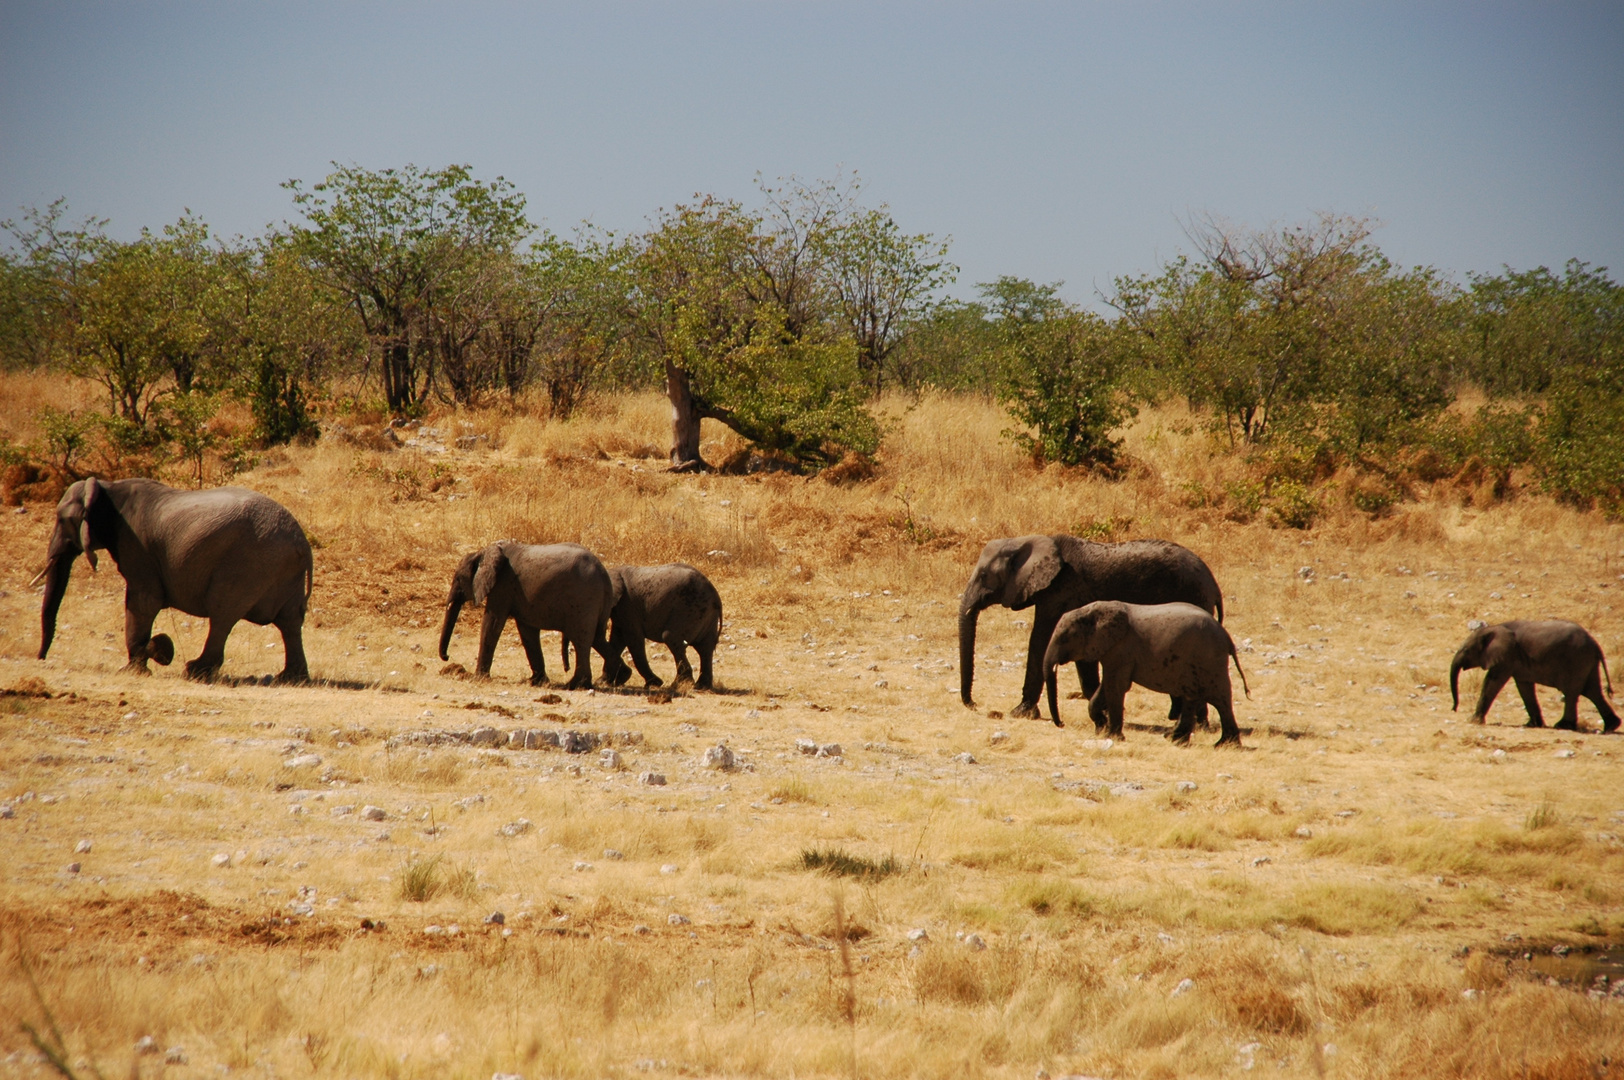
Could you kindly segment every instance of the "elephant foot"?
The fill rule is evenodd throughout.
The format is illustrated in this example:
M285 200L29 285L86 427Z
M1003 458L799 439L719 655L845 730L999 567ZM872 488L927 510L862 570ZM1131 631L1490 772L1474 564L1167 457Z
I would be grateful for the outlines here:
M1239 733L1232 735L1224 735L1214 744L1215 748L1221 748L1227 747L1239 750L1242 746L1241 739Z
M192 680L204 682L213 682L218 674L219 664L207 664L194 660L186 663L184 669L185 677Z
M175 648L172 640L168 635L160 633L151 638L145 650L146 656L155 661L161 666L167 666L171 664L175 655Z
M311 681L309 673L307 669L302 668L297 670L285 669L274 678L274 685L308 685Z
M143 676L150 676L152 673L149 668L145 656L130 660L122 670L123 673Z
M529 680L530 687L542 687L547 686L549 682L547 678L544 674L537 674L533 673Z
M1525 728L1543 728L1545 725L1542 719L1536 718L1531 718L1523 724ZM1562 726L1558 723L1557 727Z
M1602 730L1603 734L1611 734L1617 732L1620 727L1620 720L1616 718L1610 721L1605 721Z
M1008 715L1012 718L1041 718L1038 709L1036 702L1029 703L1023 701L1010 711Z
M1572 731L1577 732L1579 729L1577 720L1568 720L1564 719L1551 726L1555 730Z
M1177 733L1173 733L1168 736L1171 743L1176 746L1185 747L1189 746L1191 739L1188 733L1181 735Z
M1057 716L1053 718L1053 724L1058 728L1064 728L1064 724L1062 720Z
M694 689L700 691L709 691L713 690L713 683L711 679L706 678L700 680L694 684Z

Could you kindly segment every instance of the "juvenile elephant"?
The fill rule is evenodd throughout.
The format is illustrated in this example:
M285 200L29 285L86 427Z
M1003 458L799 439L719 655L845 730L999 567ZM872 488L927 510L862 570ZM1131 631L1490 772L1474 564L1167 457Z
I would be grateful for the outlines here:
M962 703L971 708L975 643L978 613L996 603L1015 610L1034 607L1021 701L1010 714L1019 717L1036 717L1044 680L1042 658L1057 623L1063 614L1099 599L1140 604L1186 602L1223 619L1223 596L1209 567L1196 554L1177 544L1158 540L1139 540L1105 545L1058 533L991 540L984 548L960 601L959 616ZM1100 682L1093 662L1078 662L1077 669L1084 693L1091 697Z
M282 635L285 659L280 681L306 681L309 672L302 645L302 625L312 584L313 554L303 529L288 510L262 494L234 486L200 491L175 489L146 478L105 482L91 478L71 484L58 504L56 524L49 542L39 658L45 659L54 637L57 616L76 557L83 552L94 571L99 549L108 551L126 582L125 633L129 669L145 675L149 658L167 666L174 657L174 644L166 634L151 635L154 618L166 607L210 621L202 654L184 666L188 678L211 678L223 663L225 642L238 620L275 625Z
M1043 669L1053 721L1060 726L1055 668L1066 662L1101 663L1101 684L1090 701L1089 711L1097 726L1119 739L1122 735L1124 697L1133 683L1171 695L1182 703L1179 722L1170 736L1175 743L1187 743L1199 711L1210 703L1220 715L1221 735L1217 745L1241 742L1234 715L1228 665L1232 658L1249 694L1233 640L1220 623L1200 607L1182 603L1143 605L1108 601L1092 603L1061 617L1044 654Z
M1525 727L1545 726L1535 690L1536 684L1556 687L1564 696L1563 716L1554 728L1578 731L1577 708L1579 697L1590 698L1603 719L1603 732L1611 733L1620 727L1620 719L1603 694L1597 665L1606 674L1606 662L1600 645L1576 622L1553 620L1515 620L1475 629L1455 654L1451 665L1450 679L1453 707L1458 709L1458 674L1463 669L1485 668L1485 674L1472 722L1482 724L1491 705L1507 680L1514 680L1530 717ZM1610 673L1607 673L1607 693L1611 695Z
M612 604L613 590L609 575L600 560L584 547L575 544L531 545L505 539L464 557L452 578L438 651L442 660L448 659L448 645L463 603L485 605L475 673L487 677L506 620L513 618L532 671L531 685L543 685L547 678L538 634L543 630L562 632L566 644L574 647L578 663L566 688L583 689L592 685L588 649L605 650L605 630Z
M694 679L686 648L691 644L699 655L700 673L694 688L707 691L713 686L713 657L722 627L722 602L716 587L701 571L689 565L679 563L648 567L620 566L610 569L614 595L604 677L615 686L628 681L630 673L620 656L629 649L633 664L648 686L659 686L663 682L650 668L644 645L645 640L660 641L668 647L676 664L678 681Z

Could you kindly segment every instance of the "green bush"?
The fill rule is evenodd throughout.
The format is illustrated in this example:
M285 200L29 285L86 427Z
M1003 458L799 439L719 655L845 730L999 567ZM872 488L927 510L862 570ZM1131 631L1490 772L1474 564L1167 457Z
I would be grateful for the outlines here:
M1311 527L1320 510L1320 505L1311 488L1304 484L1290 480L1283 480L1275 483L1264 500L1270 524L1275 527L1283 527L1303 530Z
M1110 434L1137 413L1121 383L1124 342L1108 323L1092 313L1072 311L1006 327L997 397L1013 417L1036 432L1008 431L1004 434L1039 462L1055 462L1070 466L1110 466L1116 464L1121 442Z

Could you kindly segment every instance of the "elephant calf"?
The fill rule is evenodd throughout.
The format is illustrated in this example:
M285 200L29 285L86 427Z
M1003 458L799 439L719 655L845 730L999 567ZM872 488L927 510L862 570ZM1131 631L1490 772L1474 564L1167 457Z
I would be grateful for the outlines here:
M1472 722L1482 724L1491 705L1507 680L1514 680L1529 715L1528 728L1545 726L1535 690L1536 684L1556 687L1564 696L1563 716L1554 728L1578 731L1577 706L1579 697L1590 698L1603 719L1603 732L1612 733L1620 727L1620 718L1603 694L1599 670L1607 675L1607 693L1613 692L1602 649L1593 637L1575 622L1553 620L1515 620L1475 629L1456 653L1451 665L1450 679L1453 707L1458 709L1458 674L1463 669L1485 668L1485 676Z
M1240 734L1234 715L1228 665L1232 658L1246 688L1246 681L1233 640L1221 624L1202 608L1183 603L1140 605L1100 600L1062 616L1044 654L1043 671L1054 724L1060 725L1056 668L1070 662L1101 663L1101 682L1088 707L1097 727L1121 738L1124 696L1134 683L1174 697L1180 701L1180 718L1171 736L1175 743L1187 743L1194 725L1208 703L1219 713L1222 733L1217 745L1240 744Z
M662 685L662 680L650 669L644 643L649 640L665 643L675 660L678 681L695 679L687 657L687 646L692 644L700 658L700 673L694 688L708 691L713 685L713 657L722 627L722 602L714 585L698 568L678 563L651 567L619 566L609 570L614 592L608 648L605 652L605 678L614 686L628 681L630 673L620 656L629 649L634 666L649 687Z

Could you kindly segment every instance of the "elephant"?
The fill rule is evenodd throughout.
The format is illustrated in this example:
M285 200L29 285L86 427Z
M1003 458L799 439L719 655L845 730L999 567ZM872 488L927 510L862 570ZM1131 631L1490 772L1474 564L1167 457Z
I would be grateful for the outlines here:
M126 583L125 606L126 670L148 675L148 659L167 666L175 656L173 641L165 634L152 635L153 621L165 607L210 620L202 654L184 665L187 678L211 679L223 663L225 642L238 620L278 627L286 655L279 681L300 682L309 678L301 629L313 583L313 553L303 528L286 508L263 494L233 486L200 491L176 489L146 478L104 482L93 477L71 484L58 503L56 524L49 542L39 659L47 657L74 560L82 552L95 571L98 549L109 551Z
M545 666L539 639L540 630L559 630L576 652L577 664L567 689L584 689L592 686L588 650L595 648L607 657L605 631L613 602L613 587L607 570L596 556L578 544L528 545L509 538L463 557L452 578L440 639L439 656L444 661L462 604L485 605L475 674L488 676L500 635L509 617L513 619L532 671L531 685L546 684Z
M651 567L619 566L610 569L614 595L604 677L614 686L628 681L631 672L620 658L624 649L630 651L632 661L647 686L658 687L663 682L649 667L644 640L662 641L670 650L676 663L678 680L693 680L693 672L687 658L687 645L693 645L700 659L700 674L694 689L713 689L713 657L722 627L722 602L715 585L699 570L687 564L677 563Z
M1578 730L1577 706L1579 697L1588 697L1601 715L1605 734L1618 730L1621 720L1604 695L1597 665L1607 676L1607 695L1613 691L1602 648L1590 634L1575 622L1547 618L1543 620L1516 620L1476 628L1457 651L1451 663L1450 680L1453 708L1459 710L1458 677L1462 669L1485 668L1485 676L1471 722L1482 724L1491 705L1508 679L1514 680L1528 713L1527 727L1545 726L1535 689L1536 684L1556 687L1564 696L1563 718L1554 725L1555 729Z
M1219 715L1222 733L1217 745L1240 744L1240 732L1234 716L1228 665L1232 658L1249 697L1249 691L1233 640L1221 624L1201 607L1183 603L1144 605L1099 600L1060 618L1042 661L1052 719L1060 727L1056 667L1067 662L1101 663L1101 683L1090 700L1089 711L1098 728L1122 738L1124 696L1133 683L1171 695L1182 704L1179 722L1169 737L1176 743L1187 744L1199 712L1210 703Z
M975 707L971 694L978 613L996 603L1015 610L1034 607L1021 701L1010 714L1017 717L1036 717L1043 684L1042 658L1058 620L1067 612L1099 599L1143 604L1188 602L1223 619L1223 596L1210 569L1199 556L1180 545L1160 540L1137 540L1105 545L1060 534L998 539L986 543L959 605L961 700L966 707ZM1078 673L1084 693L1091 697L1100 682L1095 663L1078 662ZM1181 710L1174 700L1170 718Z

